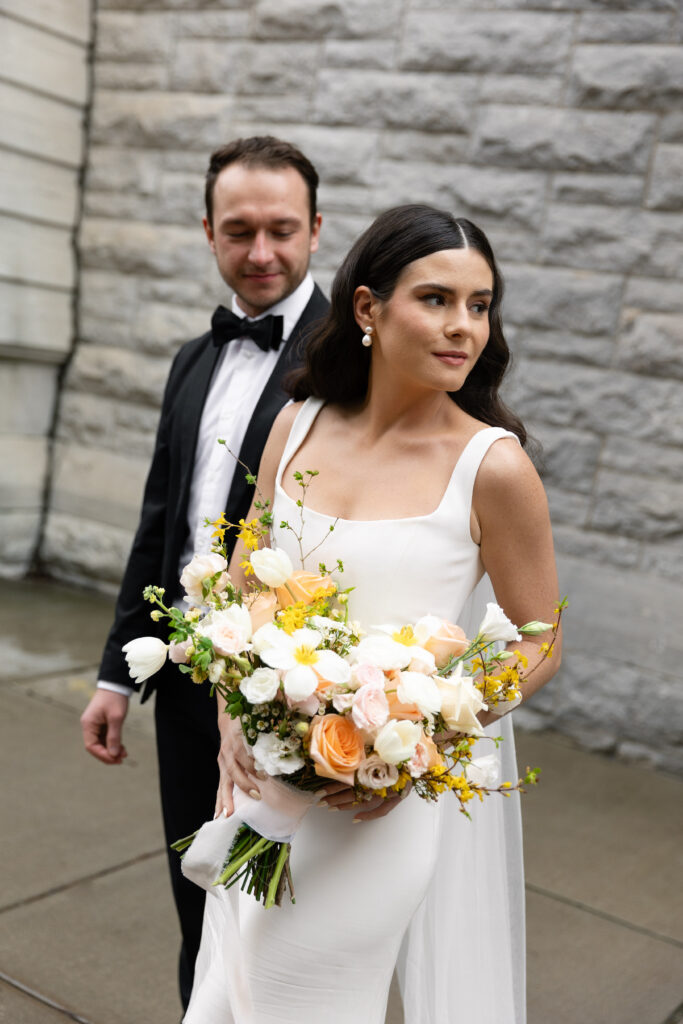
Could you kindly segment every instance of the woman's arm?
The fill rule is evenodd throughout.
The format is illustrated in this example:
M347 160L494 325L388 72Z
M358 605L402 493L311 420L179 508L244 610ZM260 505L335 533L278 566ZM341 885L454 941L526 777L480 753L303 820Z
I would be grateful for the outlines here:
M226 816L233 814L233 786L235 785L257 799L258 791L253 759L243 739L240 721L231 719L225 711L225 700L218 695L218 724L221 740L218 758L220 778L216 802L215 817L222 813ZM262 514L255 506L256 501L268 501L272 509L277 469L292 425L300 406L292 404L285 407L275 420L262 456L254 498L246 522ZM246 589L247 579L240 564L247 554L242 543L238 540L230 561L229 570L232 582L236 587Z
M534 620L554 623L559 593L547 499L540 478L528 457L513 439L501 439L492 446L482 462L475 484L473 499L473 513L480 532L481 555L484 567L490 578L498 602L512 622L518 625ZM541 646L553 638L549 631L539 636L524 637L522 641L508 645L509 649L518 650L528 658L528 667L522 673L522 699L525 700L551 679L559 667L561 655L561 634L556 639L551 658L546 658Z

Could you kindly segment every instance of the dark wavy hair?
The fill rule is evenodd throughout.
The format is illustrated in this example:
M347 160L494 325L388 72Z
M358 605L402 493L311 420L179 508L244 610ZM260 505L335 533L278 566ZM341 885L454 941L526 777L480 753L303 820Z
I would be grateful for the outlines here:
M371 350L361 345L362 331L355 319L353 298L357 288L365 284L380 301L390 300L402 271L412 262L442 250L470 248L480 252L493 273L493 294L489 309L489 340L462 388L449 394L457 405L470 415L490 425L502 427L516 434L522 444L527 442L527 433L522 423L500 399L498 391L510 360L510 352L503 333L500 312L503 289L503 281L490 244L482 230L465 218L455 218L449 213L421 203L392 208L381 214L355 242L335 276L328 314L316 327L306 343L303 367L291 374L287 382L288 391L296 401L315 396L334 403L347 404L362 400L367 393Z

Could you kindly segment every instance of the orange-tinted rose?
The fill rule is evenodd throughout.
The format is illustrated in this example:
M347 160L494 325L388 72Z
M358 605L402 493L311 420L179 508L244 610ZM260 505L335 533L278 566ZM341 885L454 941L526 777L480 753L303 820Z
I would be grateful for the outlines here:
M441 625L422 645L427 650L433 654L438 668L446 666L451 658L460 656L467 650L468 642L466 635L462 628L443 619Z
M316 573L304 570L295 570L287 581L287 585L276 588L276 594L280 607L284 608L297 601L301 601L305 603L311 603L316 592L322 589L331 590L335 585L329 576L322 576Z
M386 693L389 706L390 719L420 721L424 716L415 703L404 703L399 700L396 692L396 688L400 682L400 672L396 670L386 674L391 678L388 687L389 692Z
M272 590L268 590L259 593L254 596L252 600L248 602L248 607L252 625L252 632L254 632L262 626L274 620L275 614L279 607L276 595Z
M310 741L310 754L315 763L316 774L322 777L337 780L350 786L354 784L355 771L365 756L364 740L360 732L349 718L339 715L330 714L315 718L309 733Z

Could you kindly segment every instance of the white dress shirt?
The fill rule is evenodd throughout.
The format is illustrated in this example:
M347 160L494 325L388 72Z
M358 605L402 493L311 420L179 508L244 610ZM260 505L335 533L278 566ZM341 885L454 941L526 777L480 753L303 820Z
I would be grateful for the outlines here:
M195 553L208 553L211 547L211 529L204 526L205 519L215 520L224 512L235 472L246 472L226 450L238 455L256 405L281 353L281 349L264 352L250 337L235 339L222 346L202 412L188 502L188 536L178 567L178 576ZM269 314L283 316L283 342L287 341L310 299L315 287L310 271L295 291L252 320L257 320ZM129 696L136 691L131 687L98 679L98 687ZM242 318L244 313L233 296L232 311ZM225 440L226 447L217 443L219 438Z

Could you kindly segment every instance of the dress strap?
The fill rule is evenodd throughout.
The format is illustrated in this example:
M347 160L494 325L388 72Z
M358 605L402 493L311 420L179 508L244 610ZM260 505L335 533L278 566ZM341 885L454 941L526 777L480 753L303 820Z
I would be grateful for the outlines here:
M482 461L492 445L499 439L508 437L520 442L515 434L500 427L488 427L478 432L470 439L457 462L452 479L451 484L465 504L466 508L471 508L472 498L476 477Z
M292 425L278 468L276 476L276 487L281 487L282 474L296 452L303 442L309 431L317 414L325 403L323 399L312 397L305 400Z

